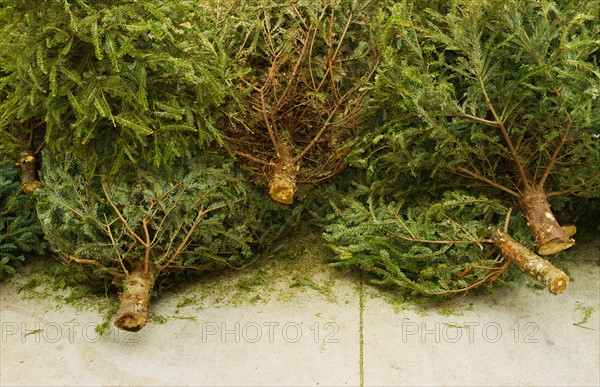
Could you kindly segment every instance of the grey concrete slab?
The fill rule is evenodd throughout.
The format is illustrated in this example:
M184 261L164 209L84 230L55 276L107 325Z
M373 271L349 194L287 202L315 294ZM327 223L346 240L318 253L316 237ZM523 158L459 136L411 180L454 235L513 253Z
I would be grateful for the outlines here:
M566 291L558 296L527 286L527 280L511 288L501 288L491 294L467 297L451 303L428 308L410 303L396 304L385 299L384 293L367 285L358 291L360 281L339 274L319 262L294 254L245 270L220 274L196 283L174 288L153 301L151 308L154 318L141 332L134 334L112 329L101 337L95 330L103 321L103 314L94 309L82 310L54 300L54 296L29 298L27 291L17 291L28 275L0 284L0 386L73 385L238 385L251 386L274 385L432 385L600 385L600 288L599 243L596 239L589 242L583 255L574 248L575 255L587 258L567 262L572 281ZM585 308L593 308L586 322L576 326L583 318ZM311 257L322 255L317 251Z
M237 304L218 296L208 297L201 283L190 287L177 294L173 293L157 298L152 305L152 313L168 319L164 324L150 323L138 333L129 333L113 329L101 336L94 330L103 320L96 311L78 311L67 305L57 308L52 300L24 300L11 284L0 284L0 322L2 326L0 356L1 385L228 385L357 385L359 381L359 320L358 299L354 283L338 281L327 296L312 287L275 286L262 296L262 302ZM182 301L201 298L203 302L182 306ZM318 289L319 279L314 278L309 281ZM219 281L233 281L230 277Z
M398 311L380 297L368 296L373 292L366 292L364 315L364 385L393 386L438 385L517 385L540 386L554 385L593 386L600 385L600 324L598 310L600 306L600 268L596 262L579 262L570 266L573 280L563 294L555 296L545 290L522 286L498 289L494 294L467 297L441 306L428 308L408 306ZM579 305L596 308L584 327L573 325L583 319Z

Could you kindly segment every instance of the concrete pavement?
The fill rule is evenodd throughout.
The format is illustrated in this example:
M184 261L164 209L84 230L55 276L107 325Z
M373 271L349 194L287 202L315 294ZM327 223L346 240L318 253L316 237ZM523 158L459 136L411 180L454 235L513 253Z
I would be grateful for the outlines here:
M102 315L93 309L83 310L45 298L29 299L17 291L19 279L0 284L1 345L0 350L0 386L81 385L215 385L239 386L358 385L557 385L596 386L600 384L600 275L598 239L590 239L580 250L577 260L568 263L572 282L563 294L555 296L545 290L525 285L529 282L524 276L518 286L501 288L491 294L469 295L457 301L431 307L390 301L388 296L355 278L342 275L324 266L302 267L300 257L294 257L245 272L226 274L168 292L153 301L151 308L155 318L140 333L128 333L112 328L100 336L95 329L102 323ZM279 275L282 264L289 270Z

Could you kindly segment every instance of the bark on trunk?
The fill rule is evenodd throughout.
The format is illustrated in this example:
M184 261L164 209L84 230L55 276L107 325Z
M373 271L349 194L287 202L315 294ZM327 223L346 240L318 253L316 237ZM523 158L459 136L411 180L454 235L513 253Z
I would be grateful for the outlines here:
M148 319L148 311L150 300L150 293L153 287L158 273L151 268L148 273L144 273L141 268L136 268L130 272L130 274L125 283L125 287L124 292L119 295L120 307L116 314L114 325L118 328L127 331L136 332L143 328L146 324Z
M33 194L36 188L41 184L38 178L35 154L31 146L31 142L26 134L23 133L18 136L19 140L23 143L23 147L19 154L19 159L17 165L20 169L20 178L22 191L29 195Z
M499 248L503 256L518 267L518 268L544 285L548 290L554 294L558 294L565 290L569 283L569 277L561 270L556 267L546 260L540 257L508 235L494 227L490 227L490 235L494 245Z
M565 230L557 221L550 208L547 198L543 189L539 190L529 187L524 189L519 201L519 206L527 222L527 224L532 235L537 253L541 255L547 255L554 254L569 248L574 245L575 241L569 237L568 233L575 230Z
M283 141L279 144L280 150L278 158L273 167L271 178L269 184L269 194L273 200L288 205L293 202L296 191L296 181L297 167L294 162L291 147Z

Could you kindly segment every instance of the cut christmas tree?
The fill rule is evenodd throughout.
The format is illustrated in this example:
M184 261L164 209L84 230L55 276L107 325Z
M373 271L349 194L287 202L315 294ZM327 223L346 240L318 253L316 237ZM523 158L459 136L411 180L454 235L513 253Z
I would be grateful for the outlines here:
M239 268L255 259L253 247L270 242L277 234L279 225L269 226L269 221L277 221L277 214L269 212L270 199L254 194L243 177L227 162L219 158L190 159L187 166L174 168L170 177L164 170L139 167L113 176L95 176L87 180L81 172L89 168L67 155L53 156L48 151L44 155L43 174L37 208L44 231L52 249L70 264L79 264L98 275L110 279L121 290L120 307L116 315L115 324L118 328L130 331L139 331L147 323L150 298L157 288L154 284L177 281L175 274L184 270L206 270L220 268Z
M45 146L53 151L79 153L79 157L92 157L96 162L87 164L92 172L106 162L91 150L105 137L111 137L116 143L105 170L116 174L128 160L168 167L194 149L222 138L214 126L219 106L224 102L229 91L227 61L219 46L216 21L201 3L180 0L166 2L153 0L138 2L115 0L96 2L69 1L55 2L24 0L2 0L0 8L0 87L6 94L0 102L0 139L24 168L33 167L33 157L38 147L31 147L32 138L45 140ZM35 174L29 169L21 175L27 179Z
M378 99L382 107L381 114L382 129L366 134L362 148L352 155L356 165L367 166L373 184L389 194L399 195L433 193L450 188L470 189L474 193L485 189L486 195L507 201L507 206L517 205L526 221L539 255L555 254L573 245L574 227L561 226L556 219L550 203L565 195L576 195L587 198L600 196L600 125L597 118L600 114L600 74L597 57L600 47L599 1L559 2L526 0L522 1L465 1L429 2L430 8L411 2L399 2L394 6L386 35L387 46L378 77Z
M472 196L460 191L447 192L440 200L416 204L376 201L369 197L369 188L357 187L358 195L346 197L329 217L324 235L337 255L337 266L351 269L359 268L374 275L372 283L397 289L408 295L443 296L459 295L476 288L506 282L510 277L511 263L543 285L552 293L558 294L565 290L570 278L562 271L546 260L533 253L528 247L512 238L508 232L521 236L528 234L522 220L510 218L511 211L497 201L481 196Z
M380 57L377 30L380 13L386 2L344 0L301 2L243 0L232 5L231 10L223 15L224 35L233 59L239 67L247 69L237 85L242 95L243 111L230 113L231 120L223 123L231 149L245 169L251 172L253 181L268 188L270 196L279 203L292 204L298 184L316 184L333 178L345 168L344 159L368 112L366 94Z

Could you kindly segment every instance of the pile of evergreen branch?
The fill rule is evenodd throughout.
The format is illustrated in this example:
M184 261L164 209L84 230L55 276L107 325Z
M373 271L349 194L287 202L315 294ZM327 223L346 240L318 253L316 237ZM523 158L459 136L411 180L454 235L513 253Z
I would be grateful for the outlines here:
M150 300L162 283L174 283L182 271L245 267L308 208L326 224L325 236L345 268L358 267L374 274L374 282L404 289L409 294L452 295L506 280L513 265L542 282L553 293L561 293L569 283L567 275L531 251L549 255L572 246L574 229L559 224L552 211L571 196L600 198L600 131L599 0L581 2L428 0L424 2L355 0L162 1L0 0L0 142L8 160L0 176L0 276L12 272L25 253L43 253L42 231L52 250L68 264L82 266L93 278L108 279L122 292L115 324L120 328L137 332L146 325ZM268 188L272 200L291 205L299 184L315 185L333 179L346 169L346 162L358 168L342 175L343 181L301 198L307 202L291 207L278 205L256 191L252 183ZM21 189L34 196L19 195L16 164L20 169ZM35 201L41 228L32 209Z

